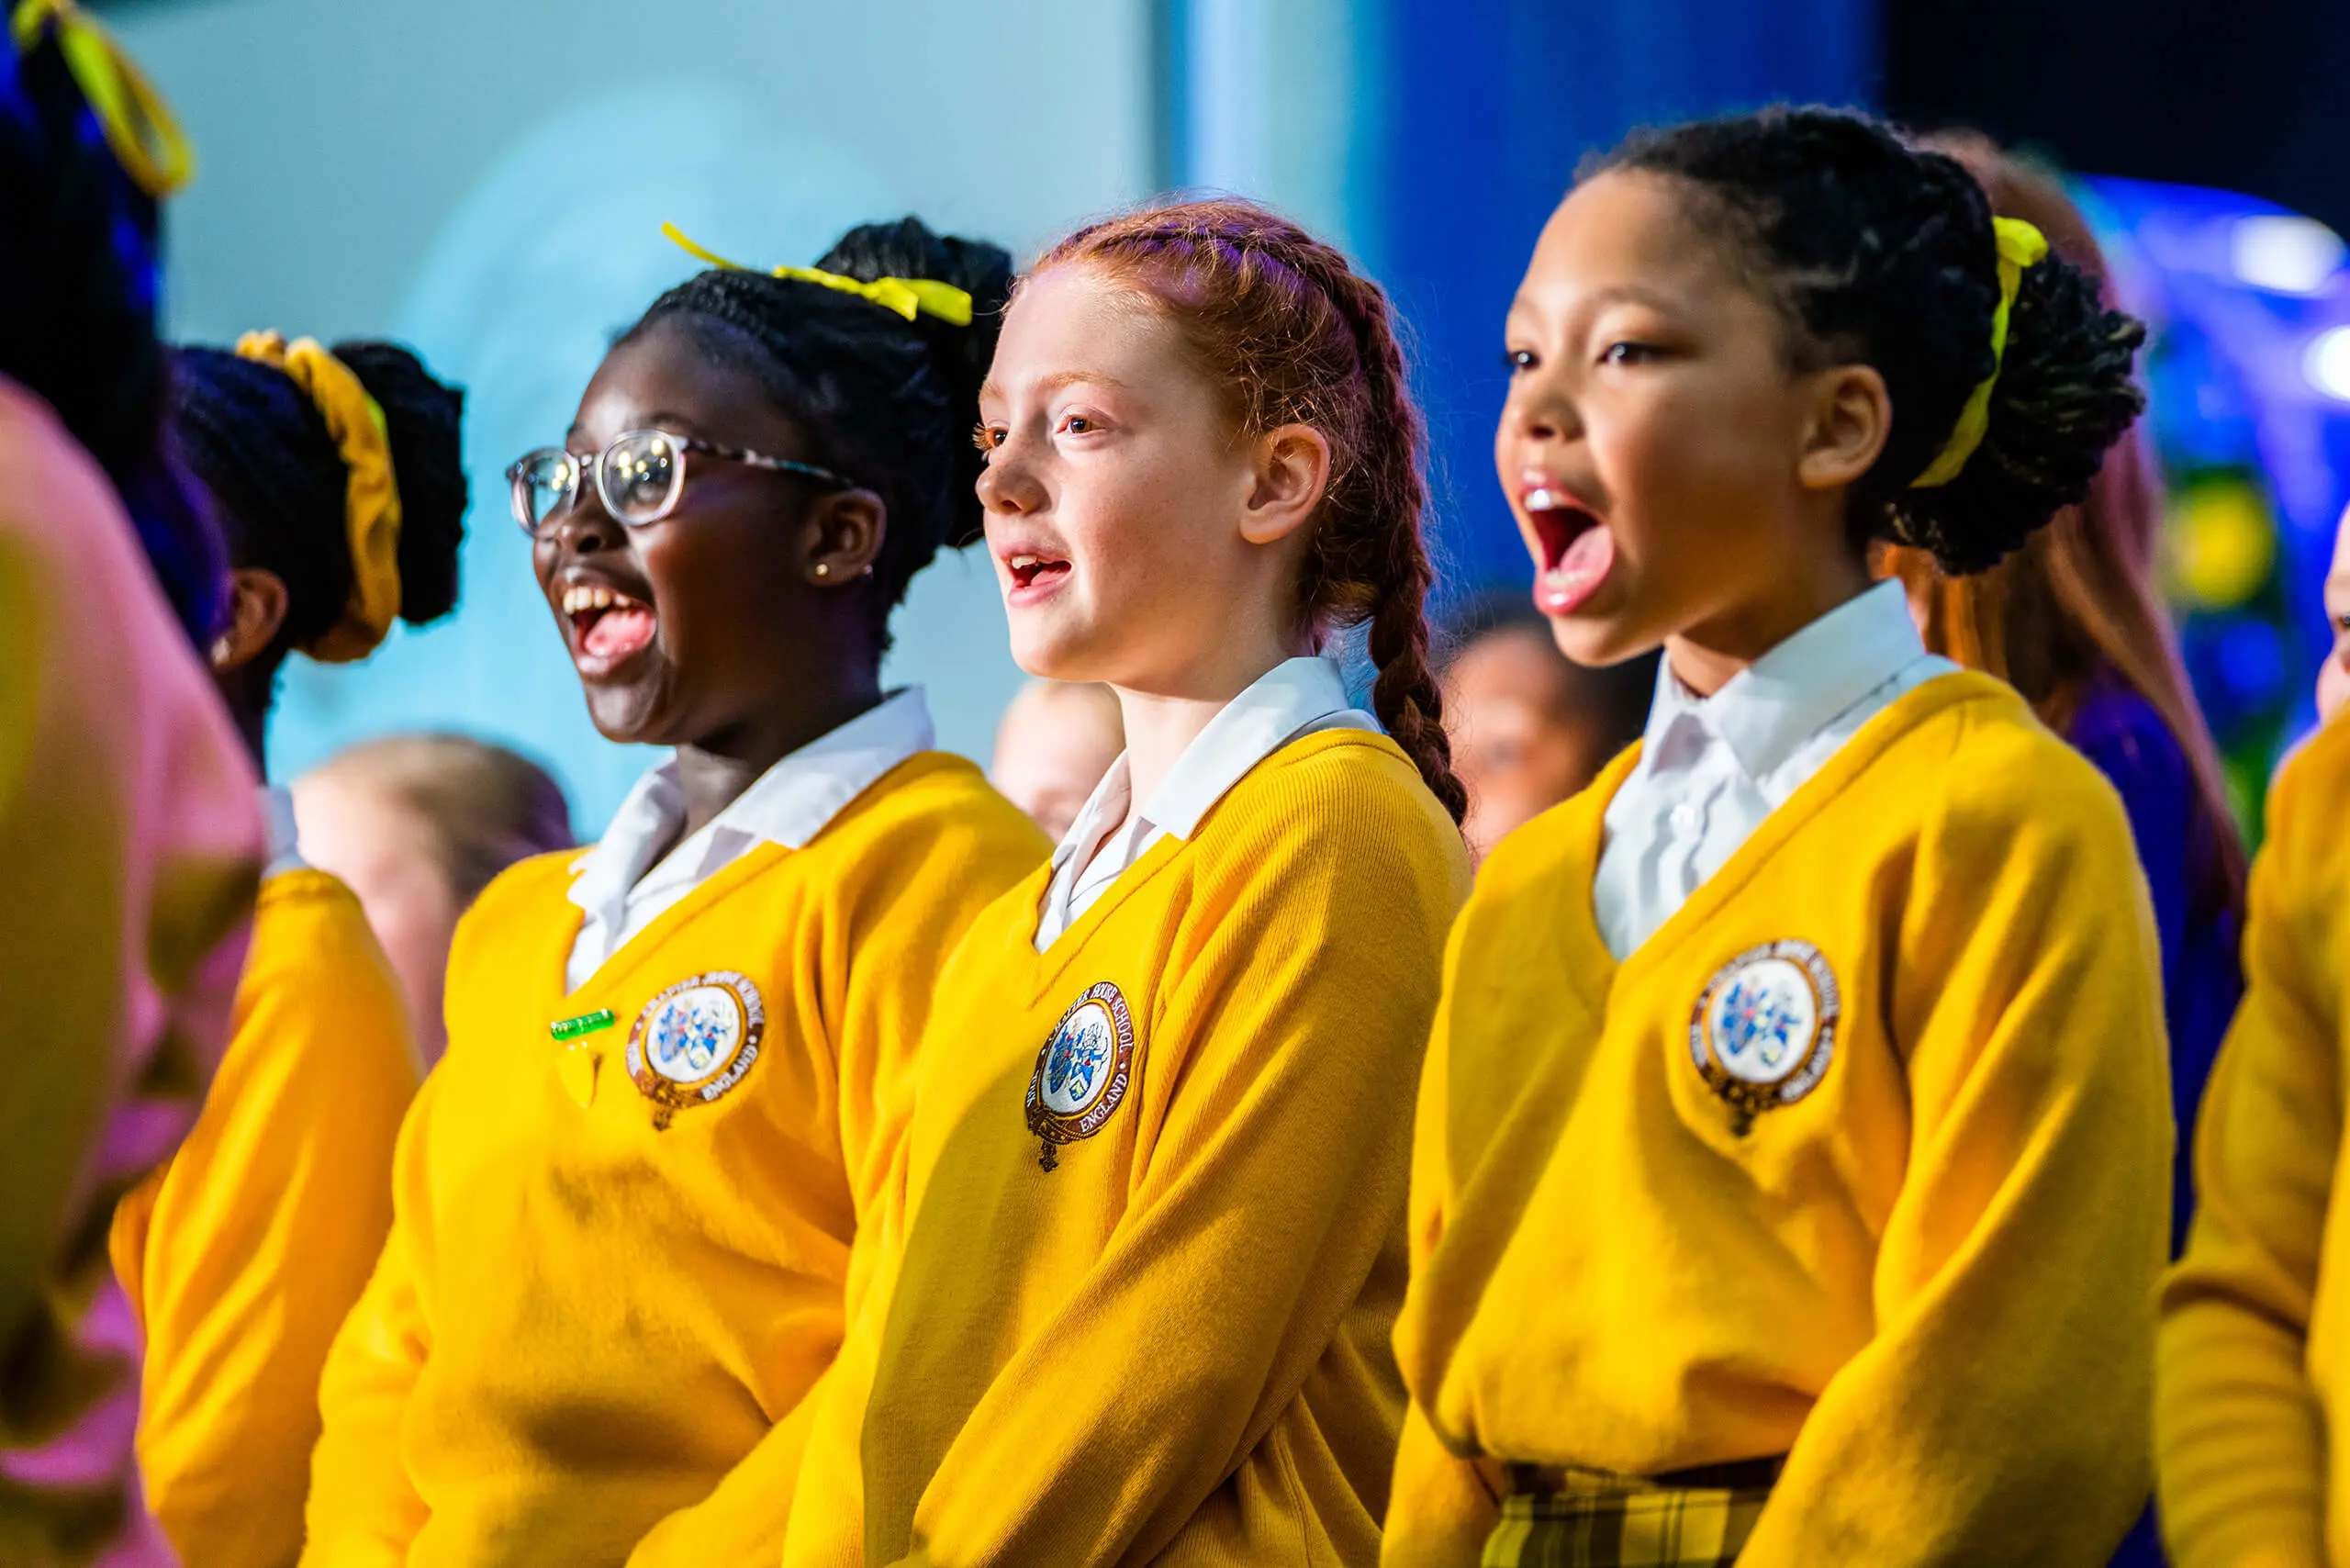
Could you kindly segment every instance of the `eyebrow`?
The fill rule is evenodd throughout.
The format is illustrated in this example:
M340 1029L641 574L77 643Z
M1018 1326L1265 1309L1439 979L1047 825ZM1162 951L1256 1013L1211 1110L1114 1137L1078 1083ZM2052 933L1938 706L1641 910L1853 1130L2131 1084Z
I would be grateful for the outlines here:
M1591 314L1616 304L1637 304L1666 313L1680 314L1680 303L1668 296L1641 285L1627 284L1598 290L1576 301L1577 308ZM1512 299L1511 313L1534 309L1533 302L1522 293Z
M1127 384L1115 377L1101 372L1082 370L1074 370L1057 373L1041 378L1034 386L1038 393L1048 394L1077 383L1088 383L1123 391L1131 389ZM1003 387L991 377L982 382L979 394L981 400L992 396L1000 398L1005 395Z
M701 429L697 421L682 414L670 410L655 410L638 417L623 427L623 431L658 429L683 435L698 435ZM581 426L576 421L565 431L565 445L581 438Z

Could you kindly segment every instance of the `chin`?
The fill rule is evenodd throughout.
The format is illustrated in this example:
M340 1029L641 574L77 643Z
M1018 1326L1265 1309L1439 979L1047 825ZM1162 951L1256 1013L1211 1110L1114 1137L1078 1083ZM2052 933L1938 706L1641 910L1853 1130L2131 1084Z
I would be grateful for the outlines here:
M1547 618L1554 644L1567 659L1583 667L1595 669L1609 667L1650 652L1662 642L1660 637L1641 634L1639 631L1611 618L1583 615Z

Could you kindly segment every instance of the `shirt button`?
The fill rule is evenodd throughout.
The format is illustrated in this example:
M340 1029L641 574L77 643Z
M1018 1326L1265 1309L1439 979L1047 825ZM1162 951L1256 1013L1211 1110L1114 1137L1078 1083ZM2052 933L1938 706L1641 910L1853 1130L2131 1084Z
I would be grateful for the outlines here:
M1697 826L1699 813L1695 804L1684 803L1673 808L1669 816L1670 824L1676 833L1688 834L1695 832Z

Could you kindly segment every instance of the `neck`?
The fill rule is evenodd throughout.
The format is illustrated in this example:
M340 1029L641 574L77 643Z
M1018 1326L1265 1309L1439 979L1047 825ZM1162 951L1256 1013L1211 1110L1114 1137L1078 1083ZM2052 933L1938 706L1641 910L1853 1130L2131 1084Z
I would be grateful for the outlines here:
M1281 663L1313 651L1303 636L1289 645L1270 637L1255 644L1238 642L1232 651L1186 673L1183 679L1144 689L1112 684L1123 711L1133 811L1140 809L1199 733L1233 700Z
M1799 574L1778 585L1771 597L1736 604L1664 640L1666 654L1675 678L1699 697L1711 697L1735 677L1795 633L1874 586L1863 559L1838 560L1832 568Z
M686 815L679 838L698 833L779 760L877 706L881 698L877 673L784 712L765 714L676 748L675 756Z

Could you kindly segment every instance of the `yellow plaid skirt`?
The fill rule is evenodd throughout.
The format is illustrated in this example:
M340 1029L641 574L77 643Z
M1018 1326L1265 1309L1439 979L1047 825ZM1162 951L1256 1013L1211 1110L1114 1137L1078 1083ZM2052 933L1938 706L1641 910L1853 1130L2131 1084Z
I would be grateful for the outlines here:
M1652 1479L1595 1471L1510 1466L1511 1493L1503 1499L1503 1518L1484 1546L1482 1568L1731 1568L1754 1528L1784 1462L1774 1459L1698 1468Z

